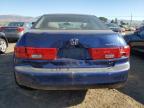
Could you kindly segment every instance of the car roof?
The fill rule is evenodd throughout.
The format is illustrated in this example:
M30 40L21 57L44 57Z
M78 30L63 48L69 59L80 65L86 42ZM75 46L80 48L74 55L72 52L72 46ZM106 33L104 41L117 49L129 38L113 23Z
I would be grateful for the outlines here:
M90 17L94 17L95 15L82 14L45 14L42 16L79 16Z

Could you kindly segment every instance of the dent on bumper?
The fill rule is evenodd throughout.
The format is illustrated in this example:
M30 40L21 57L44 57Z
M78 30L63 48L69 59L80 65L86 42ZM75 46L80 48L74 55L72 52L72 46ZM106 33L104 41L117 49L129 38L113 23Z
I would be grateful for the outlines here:
M114 67L104 68L81 68L61 69L38 69L30 67L16 66L15 69L15 73L17 82L21 85L22 85L38 89L48 89L61 88L59 89L65 88L69 89L74 88L93 88L98 86L99 85L103 85L106 87L110 85L121 83L126 81L128 76L129 64L128 62Z

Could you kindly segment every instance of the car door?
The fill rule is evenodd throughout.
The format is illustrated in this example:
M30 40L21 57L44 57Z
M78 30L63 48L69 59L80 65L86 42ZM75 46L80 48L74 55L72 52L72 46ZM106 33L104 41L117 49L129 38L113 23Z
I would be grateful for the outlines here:
M132 50L144 53L144 29L142 30L141 30L137 36L139 39L140 40L136 40L132 42L130 43L132 44L130 44L132 48Z

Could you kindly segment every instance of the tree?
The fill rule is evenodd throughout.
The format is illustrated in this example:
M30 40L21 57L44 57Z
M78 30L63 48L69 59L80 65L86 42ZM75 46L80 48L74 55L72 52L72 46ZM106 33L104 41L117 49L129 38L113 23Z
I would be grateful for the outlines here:
M128 23L123 22L125 21L120 21L120 25L128 25Z
M107 18L103 17L99 17L100 20L104 22L107 22L109 20Z
M116 17L114 22L116 23L114 24L118 24L118 21Z
M124 25L125 23L122 21L120 21L120 25Z
M113 20L111 20L111 23L115 23L115 21Z

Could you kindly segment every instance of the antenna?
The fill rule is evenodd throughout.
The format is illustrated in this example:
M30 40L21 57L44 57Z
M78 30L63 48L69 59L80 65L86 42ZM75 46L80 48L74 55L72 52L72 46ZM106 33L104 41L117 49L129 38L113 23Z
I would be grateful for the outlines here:
M131 27L132 23L133 17L132 12L131 14L130 25Z

